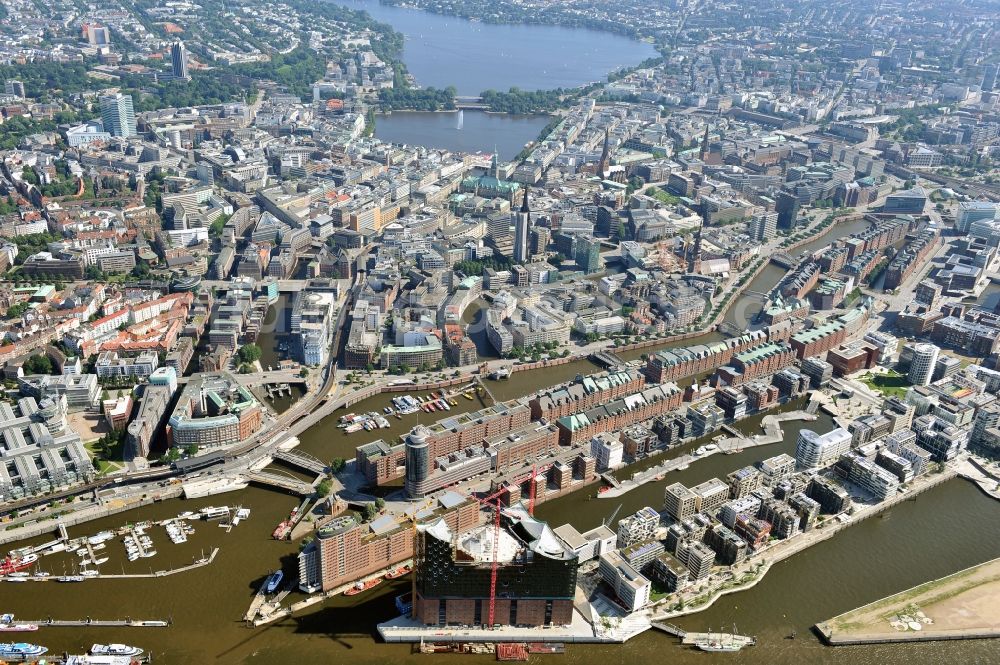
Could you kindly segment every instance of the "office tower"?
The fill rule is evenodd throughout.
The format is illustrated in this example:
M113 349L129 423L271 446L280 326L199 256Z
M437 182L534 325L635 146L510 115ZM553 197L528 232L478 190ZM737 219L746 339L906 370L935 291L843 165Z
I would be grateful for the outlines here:
M430 434L426 427L417 426L407 437L405 446L405 478L404 485L407 495L411 497L420 496L419 486L430 474L432 470L432 461L428 438Z
M936 345L927 343L910 344L913 353L909 371L907 377L911 384L919 386L923 386L928 385L931 381L939 353L939 349Z
M577 236L575 260L578 266L584 273L589 274L600 270L600 241L592 236L587 234Z
M190 78L188 71L187 53L183 42L178 41L173 44L171 49L172 72L174 77L186 80Z
M113 136L127 138L136 135L136 122L132 97L128 95L118 94L100 97L101 116L105 130Z
M1000 75L1000 65L994 64L990 65L986 65L984 69L984 74L981 87L983 91L992 91L996 88L997 84L998 75Z
M754 215L751 219L749 229L749 233L751 237L757 240L764 241L770 240L776 236L777 230L778 214L775 212L762 212Z
M5 94L15 96L22 99L26 97L24 83L18 80L10 79L5 82Z
M515 223L514 256L513 256L515 263L523 263L528 260L529 244L530 216L530 211L528 203L528 189L526 186L521 208L516 214Z

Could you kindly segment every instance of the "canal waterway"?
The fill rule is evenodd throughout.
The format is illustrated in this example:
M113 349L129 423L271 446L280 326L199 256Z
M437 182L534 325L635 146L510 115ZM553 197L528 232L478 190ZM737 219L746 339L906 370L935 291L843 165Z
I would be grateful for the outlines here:
M488 89L506 91L513 86L527 91L577 87L592 82L605 80L607 74L622 67L633 66L658 54L651 44L622 36L583 28L535 25L498 25L435 14L415 9L384 5L375 0L340 0L338 4L366 11L377 20L389 24L405 36L403 59L418 85L442 88L454 86L460 95L477 95Z
M541 131L549 121L549 115L520 115L489 113L482 111L465 110L448 112L397 111L376 116L375 135L383 141L400 144L415 145L471 153L489 153L498 152L500 159L507 161L512 160L526 144L537 139Z
M724 321L738 327L746 329L760 310L764 301L762 295L766 296L787 272L784 268L769 263L747 286L745 295L740 296L727 311ZM790 255L797 257L820 249L837 239L844 238L867 229L871 225L862 218L852 221L831 225L825 233L790 252Z

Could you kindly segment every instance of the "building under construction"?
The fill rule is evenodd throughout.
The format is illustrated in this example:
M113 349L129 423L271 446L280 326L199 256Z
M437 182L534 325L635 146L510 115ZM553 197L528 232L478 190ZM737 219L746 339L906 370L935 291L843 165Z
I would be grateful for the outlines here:
M414 618L427 625L454 625L485 626L491 624L524 626L569 625L572 620L578 563L577 555L565 546L546 523L533 518L521 505L502 509L499 528L491 523L457 533L443 519L418 526L415 577Z

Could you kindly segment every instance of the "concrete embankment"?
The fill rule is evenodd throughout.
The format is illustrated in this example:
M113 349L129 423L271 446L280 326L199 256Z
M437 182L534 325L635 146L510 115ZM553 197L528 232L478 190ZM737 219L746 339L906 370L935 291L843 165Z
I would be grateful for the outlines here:
M1000 635L1000 560L995 559L880 599L815 625L814 629L826 643L832 646L995 638Z
M168 499L179 498L182 493L181 488L179 484L159 489L157 493L139 496L134 498L112 499L101 505L91 506L85 509L61 515L56 519L47 519L23 526L0 532L0 544L4 544L55 532L60 522L67 527L128 511L132 509Z

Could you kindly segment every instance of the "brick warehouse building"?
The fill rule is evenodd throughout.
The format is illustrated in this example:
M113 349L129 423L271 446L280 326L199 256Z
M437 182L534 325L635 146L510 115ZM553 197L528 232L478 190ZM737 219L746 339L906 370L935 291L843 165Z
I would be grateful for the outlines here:
M445 417L428 428L429 457L433 459L473 446L481 446L484 440L525 426L531 421L529 408L525 405L511 402L497 404L474 412ZM405 445L401 443L392 446L380 440L356 448L356 459L358 470L364 474L369 483L379 485L403 477L405 470Z
M437 626L452 625L485 626L489 621L492 557L495 549L499 563L493 624L520 626L569 625L572 621L578 564L577 555L562 543L546 524L529 516L521 505L503 510L503 522L496 545L494 528L491 523L465 531L453 529L442 520L418 527L415 572L414 618L423 624Z
M387 516L365 524L358 523L353 517L338 518L317 532L316 540L318 556L316 563L322 590L326 591L339 587L403 562L413 557L414 547L414 532L409 523L396 521L393 516ZM451 529L465 531L480 523L480 505L470 498L459 503L460 498L446 501L449 507L445 507L436 519Z

